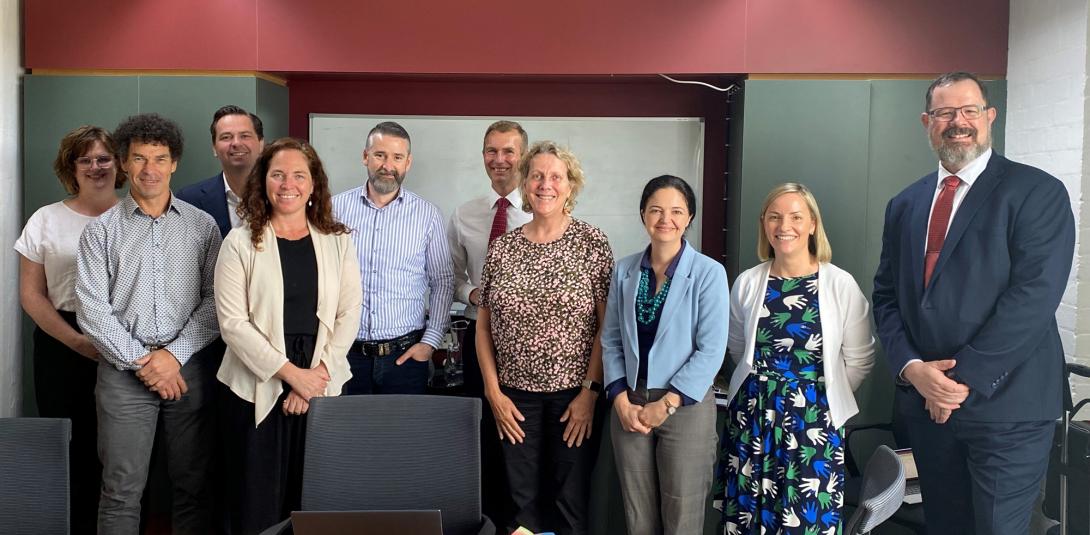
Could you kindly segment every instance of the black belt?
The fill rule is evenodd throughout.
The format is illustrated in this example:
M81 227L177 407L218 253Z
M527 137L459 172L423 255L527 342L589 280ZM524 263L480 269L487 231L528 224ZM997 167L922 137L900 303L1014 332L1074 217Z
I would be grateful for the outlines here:
M352 352L375 356L384 356L392 354L395 351L399 351L407 349L420 341L425 329L419 329L393 339L373 341L356 340L351 347Z

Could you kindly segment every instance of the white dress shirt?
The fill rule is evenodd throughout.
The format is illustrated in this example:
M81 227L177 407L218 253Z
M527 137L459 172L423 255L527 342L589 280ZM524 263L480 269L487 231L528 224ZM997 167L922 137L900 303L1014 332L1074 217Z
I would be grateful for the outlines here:
M242 220L238 214L237 209L240 203L240 197L232 190L230 185L225 176L225 174L221 173L224 182L225 194L228 212L229 220L232 228L237 228L242 225Z
M488 249L488 240L496 210L496 202L501 198L497 192L490 190L489 194L469 201L458 207L452 215L447 230L447 234L454 270L454 299L466 305L465 316L470 319L477 319L477 307L470 302L470 293L478 287ZM507 210L507 232L528 223L533 216L521 209L522 201L520 191L516 189L505 197L511 203Z

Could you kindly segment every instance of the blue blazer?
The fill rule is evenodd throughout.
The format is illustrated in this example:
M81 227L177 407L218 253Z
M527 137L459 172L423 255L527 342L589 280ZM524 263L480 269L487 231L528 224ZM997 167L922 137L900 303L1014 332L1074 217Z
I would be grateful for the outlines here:
M648 356L648 388L667 388L672 386L687 397L700 401L704 398L721 366L726 351L729 320L729 288L723 266L687 245L683 250L660 315L660 321L653 345ZM606 318L601 340L605 384L608 385L625 376L630 387L635 387L639 360L635 307L640 275L642 251L619 260L615 266L607 302Z
M1055 314L1066 287L1074 248L1075 226L1067 190L1059 180L1036 168L1013 162L993 152L986 168L968 192L954 216L928 288L923 283L926 230L937 181L937 172L927 175L890 200L886 211L880 262L874 282L873 307L878 334L894 375L912 358L927 361L953 358L958 361L952 377L970 387L971 393L954 416L972 421L1007 422L1054 419L1060 416L1064 359ZM898 398L902 411L923 411L923 397L908 387Z
M221 173L214 176L183 188L175 193L178 198L193 205L211 215L215 220L221 232L221 237L225 237L232 228L229 216L223 175Z

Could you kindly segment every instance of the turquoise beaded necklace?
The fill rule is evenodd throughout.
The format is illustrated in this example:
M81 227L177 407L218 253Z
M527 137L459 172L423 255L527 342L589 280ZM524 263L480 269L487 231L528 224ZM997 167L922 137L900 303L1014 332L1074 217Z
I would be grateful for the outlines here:
M667 276L662 288L658 293L652 296L649 281L649 269L641 269L641 273L636 300L636 304L637 320L644 325L649 325L656 319L661 310L670 286L671 278Z

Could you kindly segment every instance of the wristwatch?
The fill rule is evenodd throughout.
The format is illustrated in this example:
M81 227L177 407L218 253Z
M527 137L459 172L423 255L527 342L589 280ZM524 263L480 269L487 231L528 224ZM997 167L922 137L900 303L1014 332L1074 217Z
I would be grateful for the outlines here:
M666 407L667 412L668 416L674 415L677 409L677 407L671 404L667 397L663 397L662 399Z
M600 393L603 388L602 384L592 380L588 378L584 380L581 387L596 393Z

